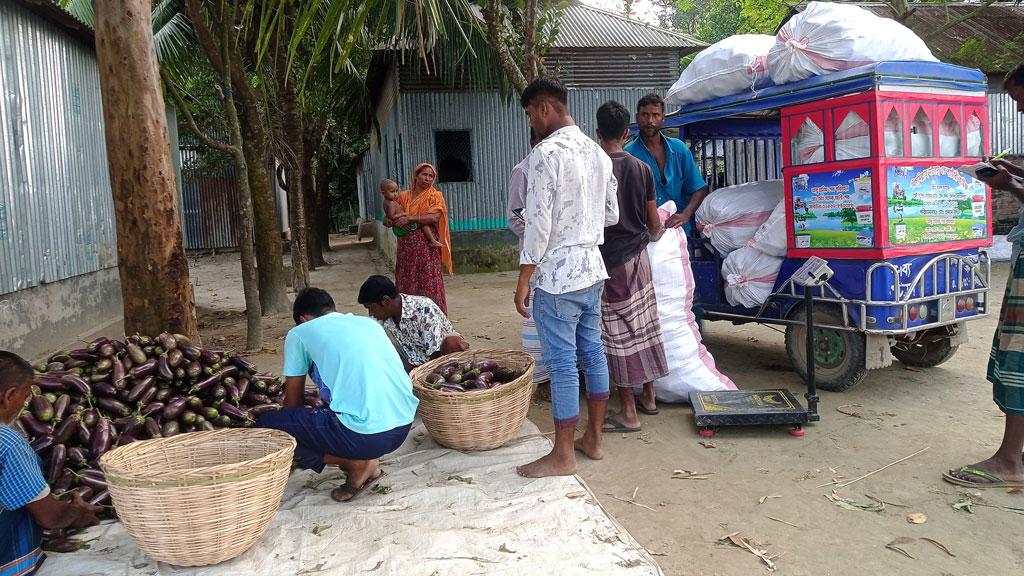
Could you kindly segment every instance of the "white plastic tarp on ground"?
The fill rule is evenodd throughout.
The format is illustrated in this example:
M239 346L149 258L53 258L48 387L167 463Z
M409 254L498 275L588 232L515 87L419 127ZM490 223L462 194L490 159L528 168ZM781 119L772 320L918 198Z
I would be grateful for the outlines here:
M38 576L277 576L370 574L374 576L555 574L647 576L663 574L654 559L600 507L591 491L576 476L530 480L518 477L513 468L549 452L551 443L528 421L517 438L500 450L464 454L437 446L419 423L403 446L384 461L388 475L379 483L381 493L366 492L354 503L341 504L331 501L329 491L340 483L340 472L332 467L319 476L307 470L292 473L281 507L267 532L249 551L231 561L202 568L179 568L149 560L136 546L119 522L91 528L82 538L89 539L89 549L70 554L50 554ZM185 510L181 513L201 514L202 510Z

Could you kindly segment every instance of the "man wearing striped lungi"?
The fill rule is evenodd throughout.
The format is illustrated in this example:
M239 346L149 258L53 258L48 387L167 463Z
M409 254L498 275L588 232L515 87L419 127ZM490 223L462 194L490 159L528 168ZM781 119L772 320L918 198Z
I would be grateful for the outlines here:
M599 247L610 278L606 280L602 298L602 338L609 368L609 378L617 387L621 408L619 414L608 414L602 432L637 432L641 425L637 411L650 415L658 414L655 402L654 380L667 375L668 369L655 297L650 261L646 249L649 242L662 236L663 228L655 202L654 178L648 165L623 150L629 135L630 112L622 104L609 100L597 110L597 134L602 147L612 160L614 175L618 184L617 188L619 219L617 223L604 229L604 243ZM634 396L634 388L643 386L643 396Z
M1021 256L1021 250L1015 249L1012 264L988 365L987 376L993 387L993 398L999 409L1005 413L1005 429L1001 444L993 456L981 462L948 471L942 476L951 483L972 488L1001 488L1024 487L1024 464L1021 459L1024 448L1024 260ZM998 172L994 177L982 179L993 188L1011 192L1019 201L1024 202L1024 168L1002 160L992 160ZM1024 63L1008 74L1003 87L1017 105L1018 111L1024 113Z

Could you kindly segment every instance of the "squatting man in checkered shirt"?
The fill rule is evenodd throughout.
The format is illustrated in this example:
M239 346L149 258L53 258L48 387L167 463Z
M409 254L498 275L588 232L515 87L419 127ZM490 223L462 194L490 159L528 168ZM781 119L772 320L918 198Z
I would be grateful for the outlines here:
M32 392L33 370L29 363L14 353L0 350L0 576L25 576L35 573L46 557L40 548L43 529L80 528L98 523L96 515L101 509L84 501L78 493L73 493L68 501L57 500L51 493L41 468L41 462L26 439L9 425L19 416Z

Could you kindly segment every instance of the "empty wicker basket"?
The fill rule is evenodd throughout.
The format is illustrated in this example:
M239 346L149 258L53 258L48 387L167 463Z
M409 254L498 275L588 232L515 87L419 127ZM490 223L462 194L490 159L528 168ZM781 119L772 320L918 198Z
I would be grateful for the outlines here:
M447 447L459 450L487 450L499 447L515 437L527 416L534 387L533 379L534 361L528 353L518 351L475 350L448 355L431 361L413 370L411 374L414 394L420 399L419 412L425 426L436 442ZM501 367L521 372L521 376L512 381L490 389L455 392L437 390L424 386L425 378L437 368L452 361L470 361L493 358Z
M137 545L153 559L179 566L203 566L225 561L244 553L262 536L279 506L290 471L296 442L290 435L273 429L227 429L178 435L173 437L134 442L107 452L100 460L116 512Z

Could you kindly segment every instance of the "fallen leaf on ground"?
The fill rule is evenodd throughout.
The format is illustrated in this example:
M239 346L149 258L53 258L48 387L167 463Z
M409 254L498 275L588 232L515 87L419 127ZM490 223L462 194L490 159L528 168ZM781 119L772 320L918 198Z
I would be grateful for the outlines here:
M501 552L513 554L517 553L513 550L510 550L506 545L504 542L499 548L498 551Z
M586 496L586 492L580 491L576 491L578 492L571 492L566 494L565 496L570 499L575 499L579 498L584 497Z
M759 504L763 504L769 499L773 499L782 498L782 496L778 495L764 495L766 496L762 496L759 500Z
M377 570L380 569L384 562L382 561L378 561L376 565L371 569L366 572L372 572Z
M377 483L371 490L372 493L380 495L384 495L390 493L392 490L391 486L382 485Z
M473 477L464 477L457 475L452 474L448 476L447 480L454 480L468 484L473 484Z
M1011 487L1007 489L1007 493L1012 494L1024 493L1024 488L1018 487Z
M941 550L946 553L951 557L956 557L956 555L951 552L946 546L939 542L935 540L928 538L921 538L921 540L928 542L939 548Z
M914 542L913 538L903 537L898 537L886 545L886 548L897 552L911 559L915 559L915 557L899 546Z
M699 472L687 470L674 470L672 476L673 479L680 479L703 480L709 479L713 473L709 472Z
M847 510L858 510L880 512L885 509L885 504L880 501L876 500L869 502L861 502L841 497L835 490L829 495L825 496L836 505Z
M318 536L333 526L331 524L323 525L315 524L311 532L315 535Z
M776 566L773 561L777 556L770 555L766 549L763 549L758 545L747 538L740 537L739 532L735 532L724 536L719 540L729 540L733 545L746 550L759 558L763 561L770 571L776 571Z
M712 442L707 440L702 440L698 442L701 446L702 446L707 449L711 449L716 448L716 444Z
M922 369L907 365L903 365L904 369L912 372L916 372L920 373L925 371Z
M972 508L973 502L970 497L965 497L953 503L952 506L953 510L965 511L973 514L973 510Z
M847 404L836 407L836 411L849 416L859 418L865 418L859 411L852 410L852 408L860 408L863 406L859 404ZM832 474L835 474L834 470Z
M751 336L746 338L747 342L755 343L759 342L759 339L755 337Z
M915 512L910 512L906 516L907 521L912 524L922 524L927 522L927 515L923 513Z

